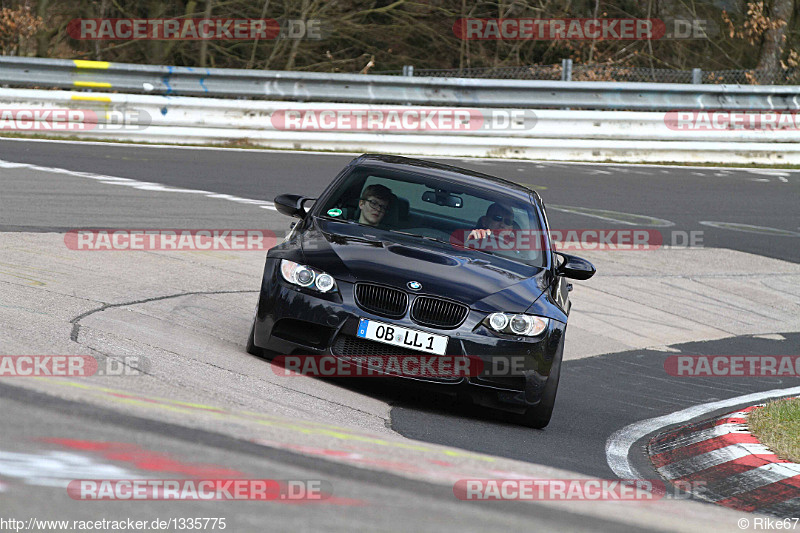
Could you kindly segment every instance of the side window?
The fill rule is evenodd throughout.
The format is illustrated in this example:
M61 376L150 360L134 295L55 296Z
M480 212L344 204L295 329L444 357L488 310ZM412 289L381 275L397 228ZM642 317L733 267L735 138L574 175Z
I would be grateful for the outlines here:
M531 212L520 208L515 207L512 208L514 219L515 229L519 229L526 230L530 229L536 225L530 220ZM517 225L520 228L516 228Z

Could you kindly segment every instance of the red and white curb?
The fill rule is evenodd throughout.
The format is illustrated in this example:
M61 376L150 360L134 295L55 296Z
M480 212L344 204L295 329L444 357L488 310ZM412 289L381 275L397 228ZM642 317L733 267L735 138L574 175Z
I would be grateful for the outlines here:
M760 406L754 406L713 419L680 427L657 436L649 442L648 451L654 467L665 479L682 487L692 487L691 492L699 498L741 511L756 512L780 516L800 516L800 465L781 459L760 442L747 428L747 414Z

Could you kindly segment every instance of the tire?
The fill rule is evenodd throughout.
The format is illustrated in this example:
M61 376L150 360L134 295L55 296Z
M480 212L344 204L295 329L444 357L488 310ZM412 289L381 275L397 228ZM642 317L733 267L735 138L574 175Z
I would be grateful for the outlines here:
M555 402L560 374L560 369L561 357L552 369L540 401L538 405L528 408L524 414L520 417L519 424L536 429L542 429L547 426L550 422Z
M249 354L261 357L265 356L264 350L255 345L254 336L254 331L255 323L252 324L246 345L246 350Z
M275 358L279 353L259 347L255 344L254 333L255 321L251 328L246 345L246 351L250 354L264 359L271 360Z

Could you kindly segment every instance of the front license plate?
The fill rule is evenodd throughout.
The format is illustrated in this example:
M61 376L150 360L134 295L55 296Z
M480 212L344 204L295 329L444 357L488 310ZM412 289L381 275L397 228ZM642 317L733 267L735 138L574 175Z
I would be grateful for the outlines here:
M362 318L359 323L357 334L358 337L401 347L433 354L445 355L449 338L445 336L432 334L395 325Z

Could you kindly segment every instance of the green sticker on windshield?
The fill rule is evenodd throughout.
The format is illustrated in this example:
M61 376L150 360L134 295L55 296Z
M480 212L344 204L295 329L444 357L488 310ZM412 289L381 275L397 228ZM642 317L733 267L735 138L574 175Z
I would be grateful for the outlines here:
M342 215L343 211L342 210L337 208L334 208L327 211L327 214L332 217L336 217Z

